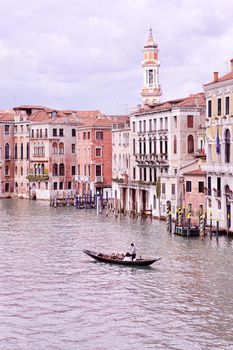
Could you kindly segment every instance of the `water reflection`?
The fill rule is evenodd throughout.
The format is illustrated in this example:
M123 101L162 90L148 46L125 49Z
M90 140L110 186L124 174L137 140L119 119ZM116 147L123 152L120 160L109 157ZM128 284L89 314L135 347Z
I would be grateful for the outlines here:
M107 349L121 346L124 350L133 349L233 349L232 323L233 307L232 296L233 284L231 273L233 267L232 256L232 240L220 236L218 245L215 239L202 241L183 238L167 234L164 223L147 220L143 221L126 218L122 220L102 215L97 217L94 212L82 210L78 211L73 208L50 208L47 203L18 200L5 200L0 202L1 227L0 254L1 258L0 271L0 340L1 348L5 350L24 349ZM162 260L148 268L137 268L106 264L95 262L81 252L84 248L104 252L114 252L127 251L132 241L136 244L139 254L145 253L149 256L162 256Z

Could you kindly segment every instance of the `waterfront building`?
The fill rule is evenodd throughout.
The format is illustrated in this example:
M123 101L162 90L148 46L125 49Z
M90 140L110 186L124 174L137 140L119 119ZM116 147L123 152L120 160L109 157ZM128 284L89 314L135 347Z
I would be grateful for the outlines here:
M152 33L152 29L150 29L149 35L147 41L144 46L142 66L143 70L143 84L141 90L141 94L144 106L149 105L153 105L160 102L160 98L162 93L159 81L159 71L160 63L158 59L158 46L155 42Z
M132 178L132 182L128 184L132 192L131 203L137 203L136 208L137 212L145 212L151 210L154 217L165 216L167 204L171 208L173 217L175 217L176 207L183 205L184 198L183 173L194 170L198 167L198 160L196 157L200 152L198 142L198 131L203 127L205 120L205 102L203 93L197 93L187 97L158 104L151 108L143 108L130 116L130 123L132 127L133 163Z
M207 161L204 169L207 174L207 184L206 188L207 202L207 215L209 220L212 213L214 225L218 219L220 228L227 230L233 231L233 224L232 220L233 208L233 143L232 139L233 129L233 60L232 58L230 72L220 77L218 76L218 72L214 72L214 78L212 82L204 85L204 89L206 98L206 105L207 151Z
M115 117L110 117L102 115L95 118L90 118L82 122L77 128L76 146L77 148L77 171L76 175L77 185L77 190L79 195L90 194L103 194L105 197L107 191L110 198L111 194L112 172L112 137L111 130Z
M201 163L198 169L183 173L183 177L184 189L183 188L184 196L183 205L182 209L186 219L187 219L187 215L190 210L191 213L191 226L199 226L200 215L206 215L206 197L205 193L206 181L206 175L202 168Z
M119 208L121 207L128 211L130 210L130 202L129 193L124 186L122 189L122 194L120 189L119 184L127 183L132 177L131 168L132 152L131 132L130 125L130 120L129 116L123 116L118 118L115 122L113 120L112 131L112 196L114 199L114 206ZM119 201L122 200L122 203Z
M13 140L14 124L13 111L0 111L0 197L8 197L12 195L14 191L14 145Z

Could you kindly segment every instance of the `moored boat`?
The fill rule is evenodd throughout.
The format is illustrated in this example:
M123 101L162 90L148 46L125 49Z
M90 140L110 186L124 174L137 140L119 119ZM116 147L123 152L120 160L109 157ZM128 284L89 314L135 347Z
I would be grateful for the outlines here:
M117 264L132 266L147 266L151 265L162 258L158 257L160 258L148 259L144 259L140 257L139 259L131 260L124 260L124 258L114 255L115 256L99 253L98 253L88 250L83 250L83 252L97 261L106 263Z

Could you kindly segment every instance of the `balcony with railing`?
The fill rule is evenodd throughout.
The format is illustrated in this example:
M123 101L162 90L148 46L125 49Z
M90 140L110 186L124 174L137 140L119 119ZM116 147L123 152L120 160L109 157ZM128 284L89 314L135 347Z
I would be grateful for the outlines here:
M203 165L203 170L207 172L211 172L219 174L233 174L233 164L227 163L208 163Z
M95 183L103 183L103 176L96 176L95 179Z
M135 154L135 159L139 166L140 165L146 165L165 166L167 166L168 157L169 156L165 153L158 154L152 153L148 154Z

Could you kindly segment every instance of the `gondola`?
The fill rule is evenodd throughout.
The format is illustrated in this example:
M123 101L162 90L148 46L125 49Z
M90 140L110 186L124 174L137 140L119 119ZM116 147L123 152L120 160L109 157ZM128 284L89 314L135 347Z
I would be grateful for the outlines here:
M83 250L83 252L97 261L107 263L124 265L131 266L147 266L151 265L162 258L158 257L160 258L148 259L144 259L142 258L138 259L131 261L133 260L127 261L129 260L123 260L122 258L112 257L111 255L101 254L103 253L98 253L88 250Z

